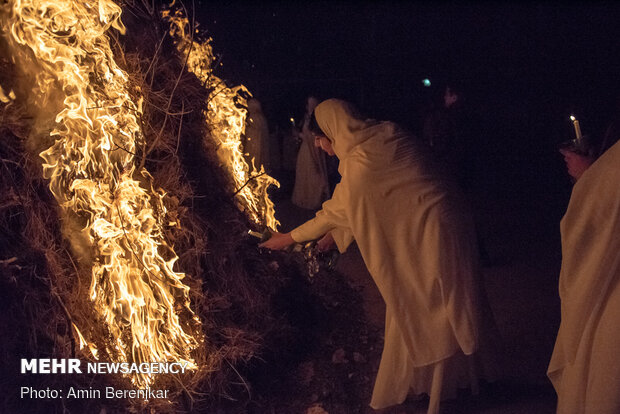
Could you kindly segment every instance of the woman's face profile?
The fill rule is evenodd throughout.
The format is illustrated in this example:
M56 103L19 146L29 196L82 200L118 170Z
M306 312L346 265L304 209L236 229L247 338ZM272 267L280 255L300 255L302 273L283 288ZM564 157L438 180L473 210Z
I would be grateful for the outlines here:
M335 154L331 142L326 136L322 135L314 134L315 141L314 142L316 147L321 149L329 155L332 156L336 155Z

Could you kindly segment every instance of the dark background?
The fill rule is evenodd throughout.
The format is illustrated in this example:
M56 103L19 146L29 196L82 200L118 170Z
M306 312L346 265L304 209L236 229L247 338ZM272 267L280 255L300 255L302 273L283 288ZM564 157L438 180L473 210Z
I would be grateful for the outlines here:
M355 102L370 117L399 122L417 134L421 131L424 110L442 90L445 82L458 81L464 86L469 106L479 115L479 138L473 144L473 163L480 187L501 196L546 197L558 214L565 208L571 186L556 145L575 136L569 117L573 113L580 121L583 133L596 139L600 137L616 109L620 90L620 5L605 2L561 3L523 2L514 4L479 2L459 3L427 2L230 2L226 3L195 1L195 7L202 29L213 38L214 51L222 60L215 73L231 85L244 84L262 102L272 130L277 126L286 127L289 117L300 117L306 94L315 93L325 97L341 97ZM432 87L424 88L422 78L430 78Z

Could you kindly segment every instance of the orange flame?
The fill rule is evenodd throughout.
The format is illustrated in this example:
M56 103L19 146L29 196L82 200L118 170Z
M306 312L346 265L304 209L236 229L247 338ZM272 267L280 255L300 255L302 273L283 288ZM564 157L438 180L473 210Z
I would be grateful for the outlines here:
M166 208L163 201L165 193L152 187L152 178L146 170L137 170L134 156L137 145L144 141L137 119L142 104L134 102L128 92L129 84L127 74L116 65L106 32L112 27L124 34L125 29L120 19L121 8L110 0L89 1L67 0L12 0L0 7L0 20L13 58L27 75L35 80L32 92L38 115L42 120L47 108L59 108L51 135L56 141L42 153L44 177L50 179L49 188L62 208L64 219L78 222L82 230L77 234L64 234L76 244L81 244L82 261L92 260L90 299L107 328L106 352L114 362L186 362L190 368L197 368L190 353L204 341L186 332L178 315L183 310L193 322L200 322L190 309L189 288L182 281L185 275L172 269L178 257L164 239ZM139 373L130 377L133 384L142 387L151 384L153 379L149 374ZM87 345L96 359L99 355L97 347L74 326L82 348Z
M212 91L208 99L205 115L211 136L216 141L218 158L228 168L235 187L235 192L239 208L247 213L250 219L255 223L275 230L280 223L275 219L274 203L269 199L267 191L270 184L279 187L278 181L266 174L263 165L257 170L253 159L251 168L247 163L243 155L242 135L245 128L247 102L239 92L250 93L243 85L231 88L226 85L224 81L213 75L212 67L214 59L210 38L203 42L195 41L192 36L193 27L190 27L188 20L179 10L172 15L169 10L163 11L163 17L170 21L170 33L176 41L177 48L187 59L188 70L196 75L198 79Z

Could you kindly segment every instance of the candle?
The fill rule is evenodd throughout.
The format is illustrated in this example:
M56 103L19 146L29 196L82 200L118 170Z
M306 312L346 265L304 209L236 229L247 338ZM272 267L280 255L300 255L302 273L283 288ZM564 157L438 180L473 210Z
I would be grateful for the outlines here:
M574 127L576 135L577 140L581 140L582 139L582 135L580 127L579 122L572 114L570 117L570 118L573 122Z

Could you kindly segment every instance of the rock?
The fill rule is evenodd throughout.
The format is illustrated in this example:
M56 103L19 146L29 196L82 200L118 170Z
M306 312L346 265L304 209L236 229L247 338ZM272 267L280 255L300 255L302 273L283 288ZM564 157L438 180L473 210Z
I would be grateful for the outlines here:
M366 362L366 358L360 353L358 352L354 352L353 355L353 360L358 363L364 363Z
M275 272L275 271L279 270L279 265L277 261L273 261L269 263L268 266L269 269Z
M314 404L306 410L305 414L329 414L326 410L325 411L321 405L322 404Z
M341 364L350 362L346 359L345 354L346 354L344 349L342 348L337 349L332 356L332 363L337 364Z
M298 370L298 375L300 382L304 385L308 385L314 377L315 373L314 362L310 361L311 362L306 362L299 365Z

